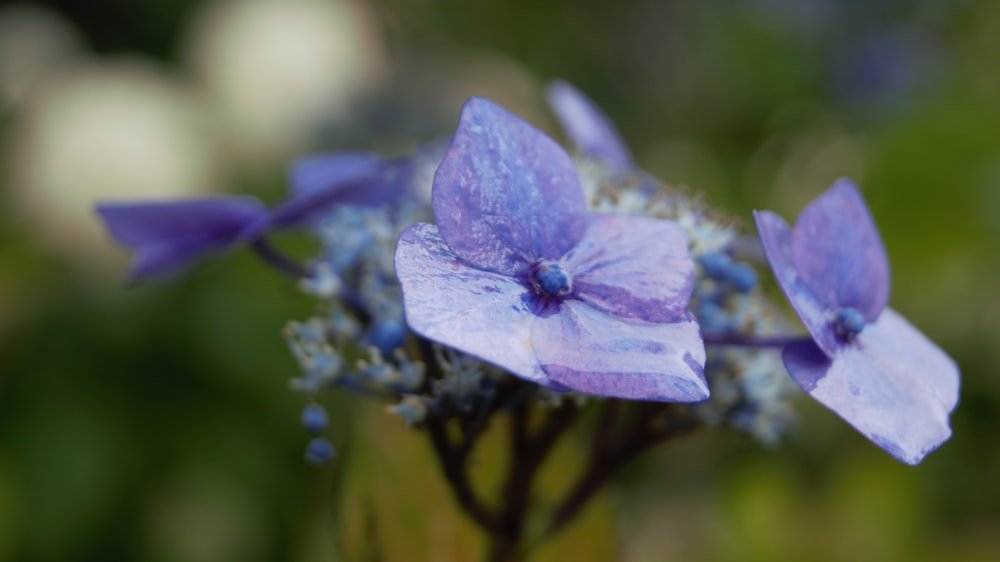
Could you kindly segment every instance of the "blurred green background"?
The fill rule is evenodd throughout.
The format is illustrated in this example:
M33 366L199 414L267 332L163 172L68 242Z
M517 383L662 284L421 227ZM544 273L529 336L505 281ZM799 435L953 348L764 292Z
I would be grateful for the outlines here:
M837 177L850 176L861 185L883 234L894 272L892 304L957 359L963 374L962 400L953 418L954 437L917 468L902 466L810 400L798 400L799 430L774 451L727 433L705 433L662 447L629 470L541 559L696 560L995 560L1000 550L1000 298L996 293L1000 236L1000 4L991 0L717 0L695 1L491 0L57 0L0 6L0 561L465 560L479 556L478 535L455 513L423 441L379 407L338 395L330 401L340 459L319 470L302 462L301 398L286 389L296 369L279 334L286 320L307 318L313 306L285 280L239 251L162 285L127 287L127 256L104 236L91 212L94 199L237 192L279 200L286 166L297 154L356 147L395 155L452 131L462 101L470 95L488 96L555 134L542 94L547 79L563 77L590 95L617 123L642 166L668 182L687 184L746 222L753 208L771 208L790 218ZM556 483L575 467L571 442L553 469Z

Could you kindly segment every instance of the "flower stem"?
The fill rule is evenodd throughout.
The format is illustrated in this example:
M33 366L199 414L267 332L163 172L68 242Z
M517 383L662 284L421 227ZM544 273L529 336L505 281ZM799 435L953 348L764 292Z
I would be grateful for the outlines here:
M805 341L810 341L810 338L799 336L751 336L739 334L719 333L703 333L702 337L705 345L732 346L766 348L782 348L787 345L794 343Z
M620 409L624 405L615 400L606 400L587 467L574 486L555 510L541 539L546 539L556 534L578 515L589 499L616 475L619 470L650 448L668 439L690 431L697 427L697 421L677 410L671 404L638 404L626 430L622 432L617 418L621 417ZM682 415L672 415L675 410Z
M280 271L289 275L296 279L307 277L310 273L298 263L282 253L264 239L260 238L253 242L250 246L260 258Z

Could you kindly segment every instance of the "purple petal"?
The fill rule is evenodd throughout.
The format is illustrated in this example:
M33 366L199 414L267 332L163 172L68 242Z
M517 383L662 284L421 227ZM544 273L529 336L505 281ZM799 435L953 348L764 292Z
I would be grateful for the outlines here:
M567 270L573 275L574 295L604 312L620 318L645 320L651 322L670 322L685 316L693 285L694 264L688 252L686 237L682 228L674 222L646 217L625 215L596 215L580 242L565 258Z
M817 345L829 356L833 356L841 346L828 313L828 307L819 301L797 272L791 251L792 232L785 220L770 211L755 211L754 216L766 258L780 287Z
M364 153L336 153L326 155L303 158L294 163L290 172L292 194L287 200L273 210L269 227L282 227L301 222L314 213L333 203L340 203L367 206L377 206L393 203L403 189L395 176L387 175L390 170L390 163L375 155Z
M111 235L119 242L136 251L136 261L132 270L133 280L165 275L178 269L206 253L225 249L237 243L249 241L268 216L267 208L253 197L215 197L204 199L160 202L98 204L97 211L104 221Z
M634 167L630 153L617 130L603 112L589 99L571 85L563 81L555 81L548 87L547 96L549 104L559 120L562 127L579 151L614 168L627 169Z
M807 393L839 415L877 445L902 462L916 464L950 437L949 415L958 402L959 374L957 366L948 356L892 309L886 307L877 321L867 326L853 345L846 346L830 361L811 341L787 346L783 353L785 365L796 381Z
M441 234L455 254L480 269L511 275L522 273L533 263L542 258L557 259L571 249L581 237L588 221L585 200L576 170L570 158L554 141L519 118L487 100L472 97L465 105L452 146L435 175L432 199L435 216Z
M471 268L452 252L434 225L417 224L402 232L396 249L395 260L396 271L402 285L406 318L409 325L414 331L426 337L500 366L521 377L543 384L549 384L536 359L531 340L531 326L537 317L530 311L526 298L527 289L517 281L506 276Z
M793 261L802 279L821 303L834 308L850 307L860 311L868 322L874 321L886 305L889 292L889 269L885 251L876 226L857 188L848 179L841 179L804 209L794 226L791 242Z
M705 352L697 323L689 316L675 323L652 323L625 320L608 315L582 302L567 299L561 304L557 313L537 319L532 329L531 340L543 369L553 381L570 389L597 395L629 399L677 402L694 402L708 398L709 390L703 374Z

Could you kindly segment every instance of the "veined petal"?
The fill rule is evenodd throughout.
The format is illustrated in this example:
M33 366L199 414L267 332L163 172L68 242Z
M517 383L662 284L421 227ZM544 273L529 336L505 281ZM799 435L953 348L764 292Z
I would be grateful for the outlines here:
M841 179L804 209L797 220L792 233L791 248L794 264L802 279L819 301L828 307L851 307L862 313L866 321L873 322L886 306L889 292L889 268L885 250L876 226L858 189L848 179Z
M831 360L810 342L790 345L783 351L785 365L798 384L815 399L831 409L877 445L907 464L916 464L950 437L949 416L958 401L959 373L957 366L948 356L892 309L885 308L877 321L867 326L854 343L842 348Z
M578 298L607 313L621 318L645 320L651 322L670 322L685 316L693 287L694 265L687 248L687 240L682 228L672 221L629 215L594 214L592 221L579 243L565 258L566 267L573 278L574 293Z
M839 350L840 344L829 316L830 311L826 305L820 302L799 274L793 261L791 245L792 233L787 223L780 216L768 211L755 211L754 216L766 258L780 287L813 339L826 355L831 357Z
M395 267L402 286L406 321L414 331L426 337L500 366L521 377L543 384L549 384L536 359L531 340L531 325L537 319L529 309L526 287L513 278L472 268L452 252L434 225L417 224L402 232L396 249Z
M204 199L160 202L109 203L99 204L97 210L112 236L119 242L135 251L136 261L132 271L133 280L159 276L175 271L205 253L225 249L235 244L252 240L257 225L266 220L268 215L267 208L255 198L218 196Z
M548 102L564 130L579 151L614 168L627 169L634 167L630 153L617 130L606 116L592 101L571 85L560 80L551 83L547 91Z
M435 218L442 237L456 254L472 266L509 275L524 273L531 264L540 259L558 259L573 247L582 235L588 221L585 199L577 172L570 158L553 140L516 116L487 100L473 97L465 104L453 143L435 175L432 198Z
M675 402L695 402L708 398L709 390L703 374L705 352L697 323L690 316L671 323L653 323L626 320L608 315L580 301L566 300L560 304L558 312L537 318L533 326L531 340L542 369L553 381L570 389L602 396L630 399Z

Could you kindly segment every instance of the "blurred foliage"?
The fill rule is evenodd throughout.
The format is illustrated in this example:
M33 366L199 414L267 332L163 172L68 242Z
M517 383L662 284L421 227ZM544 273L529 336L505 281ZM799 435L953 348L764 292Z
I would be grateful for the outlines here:
M383 34L391 63L382 88L350 110L351 118L318 125L314 149L359 146L397 150L401 135L446 135L457 117L461 92L496 98L553 131L542 105L542 86L548 77L564 77L592 96L621 128L643 166L665 180L705 191L709 201L746 220L752 208L770 208L790 217L841 174L861 184L882 231L894 269L893 304L954 356L963 370L963 393L953 420L954 437L916 469L898 464L823 409L803 399L801 431L774 452L725 434L701 434L663 447L634 468L538 559L703 560L993 560L1000 547L1000 452L994 431L1000 424L1000 300L995 291L1000 255L1000 4L987 0L950 2L882 0L547 1L361 0ZM125 287L123 263L66 257L95 251L67 234L61 251L39 241L36 226L12 204L12 184L3 186L0 233L0 562L74 560L222 561L227 560L466 560L479 555L476 532L454 509L423 441L377 407L339 396L328 403L339 460L319 471L301 460L306 436L297 424L302 398L285 390L295 368L278 333L287 320L308 316L310 304L286 280L239 252L161 286ZM181 75L188 23L203 1L54 0L43 4L70 22L97 58L140 54ZM232 172L224 189L279 197L281 169ZM4 148L17 144L17 105L0 105ZM571 441L549 470L553 487L575 469ZM487 445L478 457L486 482L498 460Z

